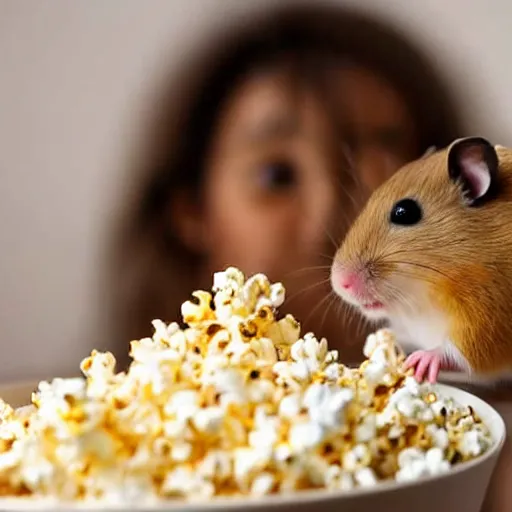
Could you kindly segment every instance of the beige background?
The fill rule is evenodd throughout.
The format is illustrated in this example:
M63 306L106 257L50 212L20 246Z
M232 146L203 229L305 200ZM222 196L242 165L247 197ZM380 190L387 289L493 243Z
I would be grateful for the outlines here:
M272 2L231 0L76 0L0 0L0 345L0 380L72 373L91 347L108 348L102 311L101 265L104 259L105 242L123 194L129 189L126 166L145 130L144 119L152 93L161 75L168 72L208 30L237 16L243 16ZM456 80L471 130L485 135L502 144L512 144L512 70L509 63L511 3L504 0L485 1L455 0L356 0L361 8L379 12L395 20L432 51L442 69Z

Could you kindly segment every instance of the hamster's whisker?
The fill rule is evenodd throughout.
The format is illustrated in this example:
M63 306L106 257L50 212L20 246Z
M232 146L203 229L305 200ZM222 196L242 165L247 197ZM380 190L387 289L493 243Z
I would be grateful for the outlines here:
M342 193L351 201L353 207L358 210L360 206L359 202L362 202L362 197L358 200L350 193L349 189L339 173L332 173L331 175L333 178L333 185L336 186L337 185ZM354 184L356 185L356 189L360 192L362 187L359 177L358 173L352 169L351 176L354 180ZM346 218L349 216L345 213L344 216Z
M284 277L285 279L289 277L295 276L300 273L301 274L308 271L327 270L331 269L331 265L319 265L317 266L303 267L292 271L287 273Z
M347 164L347 170L349 171L350 175L358 189L360 191L365 188L364 184L362 183L360 174L357 169L356 163L352 156L350 149L347 144L342 144L339 149ZM341 176L338 174L335 175L339 177L341 182Z
M336 314L341 321L343 325L347 325L352 321L350 316L353 311L352 307L344 301L340 299L335 295L335 305L336 303L335 310Z
M345 183L343 181L341 176L336 173L332 173L332 181L333 187L340 190L340 194L342 201L344 196L350 201L353 212L351 216L345 208L338 210L344 225L344 232L346 232L352 223L356 214L360 211L363 201L362 195L359 200L351 194ZM361 187L356 184L357 190ZM335 244L336 249L339 245Z
M366 319L362 314L358 314L358 318L356 330L356 334L358 337L363 334L364 330L364 328L368 325Z
M328 255L324 253L317 253L318 256L328 259L331 263L334 261L334 257L331 253L331 255Z
M357 320L359 319L360 315L360 314L353 305L347 305L346 310L347 323L354 325Z
M432 284L436 282L436 276L433 272L427 275L420 275L412 269L401 268L397 270L394 270L394 274L401 276L403 276L420 281Z
M352 205L356 210L356 212L360 208L362 201L362 195L360 199L358 199L352 194L350 192L346 187L341 186L341 190L345 193L346 197L351 201ZM348 215L345 214L344 217L350 221L348 218Z
M336 242L335 237L332 235L327 226L322 226L332 245L335 251L336 251L340 244Z
M360 312L356 307L340 299L333 293L334 299L333 303L335 304L335 314L340 320L342 325L349 326L354 326L356 336L344 339L344 343L348 346L352 346L361 341L356 338L362 334L362 330L368 325L368 321Z
M342 324L347 325L349 322L348 313L348 306L345 302L341 300L336 296L335 304L335 313L337 317L341 320Z
M417 308L414 302L410 297L406 296L400 289L394 288L391 293L393 297L400 305L404 307L404 309L411 313L415 311Z
M416 255L418 250L408 249L402 249L383 254L378 256L377 260L382 260L384 261L391 257L393 257L399 254L406 254L404 255L411 254ZM426 247L424 249L422 246L421 251L424 252L438 252L438 249ZM444 247L457 245L461 244L459 240L456 241L444 243Z
M387 261L388 258L396 256L398 254L408 254L414 251L412 251L405 249L400 249L402 250L398 250L387 253L384 254L379 256L378 260L381 261Z
M336 300L336 296L334 292L334 291L331 290L328 295L329 301L323 313L319 328L320 330L322 329L326 319L329 311Z
M291 296L287 301L289 303L300 295L304 294L304 293L312 290L317 287L327 284L330 280L330 277L327 278L306 287L300 290Z
M407 265L420 268L431 271L432 272L437 273L450 280L452 280L452 278L447 274L432 266L415 262L408 261L396 261L398 260L390 261L388 260L387 262L398 265Z
M345 148L341 148L342 157L346 162L346 169L342 169L342 172L331 173L334 185L338 185L342 194L343 194L349 199L356 214L360 211L365 199L363 192L366 188L364 184L362 183L360 174L357 169L349 149ZM351 224L353 219L351 220L344 210L342 210L344 219L347 223L347 229ZM347 186L347 183L342 179L348 172L349 178L353 183L353 187ZM351 193L351 191L357 193L358 197Z
M317 310L330 298L331 294L331 292L330 292L324 297L322 298L310 312L303 323L306 326L308 322Z

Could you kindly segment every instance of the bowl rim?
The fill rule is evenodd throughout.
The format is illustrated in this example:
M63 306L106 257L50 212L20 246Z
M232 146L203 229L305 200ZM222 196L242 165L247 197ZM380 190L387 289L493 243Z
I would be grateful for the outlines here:
M493 444L488 451L472 460L460 463L450 469L448 473L421 477L415 480L403 482L398 482L394 480L383 481L372 487L359 487L349 491L318 489L303 490L287 493L262 496L257 497L248 495L229 497L218 497L208 500L189 500L171 499L153 503L143 503L139 506L130 504L132 510L177 510L190 511L231 510L242 505L244 509L253 509L257 507L275 508L296 503L315 505L325 501L330 501L340 498L347 498L354 499L360 496L364 496L389 493L431 482L442 480L454 475L464 473L494 457L497 459L503 448L507 435L505 422L501 414L491 405L474 394L451 385L439 383L435 386L449 398L452 394L460 396L454 399L459 402L464 401L467 397L470 401L478 403L478 408L486 408L489 416L493 416L494 429L499 433L497 439L493 439ZM29 506L37 502L41 505L47 503L51 509L66 509L75 510L86 509L111 510L126 509L126 504L118 504L87 502L63 502L53 498L37 497L6 497L0 499L0 510L25 510L24 505ZM0 383L0 391L11 389L20 389L24 386L32 388L35 381L27 381ZM13 509L5 509L10 505Z

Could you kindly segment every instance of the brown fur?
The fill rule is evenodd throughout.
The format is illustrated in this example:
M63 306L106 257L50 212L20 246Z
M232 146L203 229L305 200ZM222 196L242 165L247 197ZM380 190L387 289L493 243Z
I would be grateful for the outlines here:
M394 261L408 262L407 272L411 276L428 283L429 301L448 316L451 338L476 373L491 374L512 366L512 149L497 147L499 162L499 194L478 207L469 207L464 202L461 188L449 179L447 167L448 148L405 166L375 192L362 213L353 225L337 255L337 259L358 267L367 265L372 276L384 279L401 266ZM417 197L424 210L424 218L418 225L395 229L389 222L389 213L394 203L405 197Z

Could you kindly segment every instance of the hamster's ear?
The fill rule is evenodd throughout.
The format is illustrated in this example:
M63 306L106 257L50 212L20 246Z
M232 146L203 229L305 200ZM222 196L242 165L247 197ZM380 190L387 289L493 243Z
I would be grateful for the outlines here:
M492 197L496 190L498 178L498 171L499 163L497 154L495 149L491 143L482 137L469 137L460 139L452 143L448 150L448 170L450 179L461 184L463 189L464 195L467 202L470 206L477 206Z

